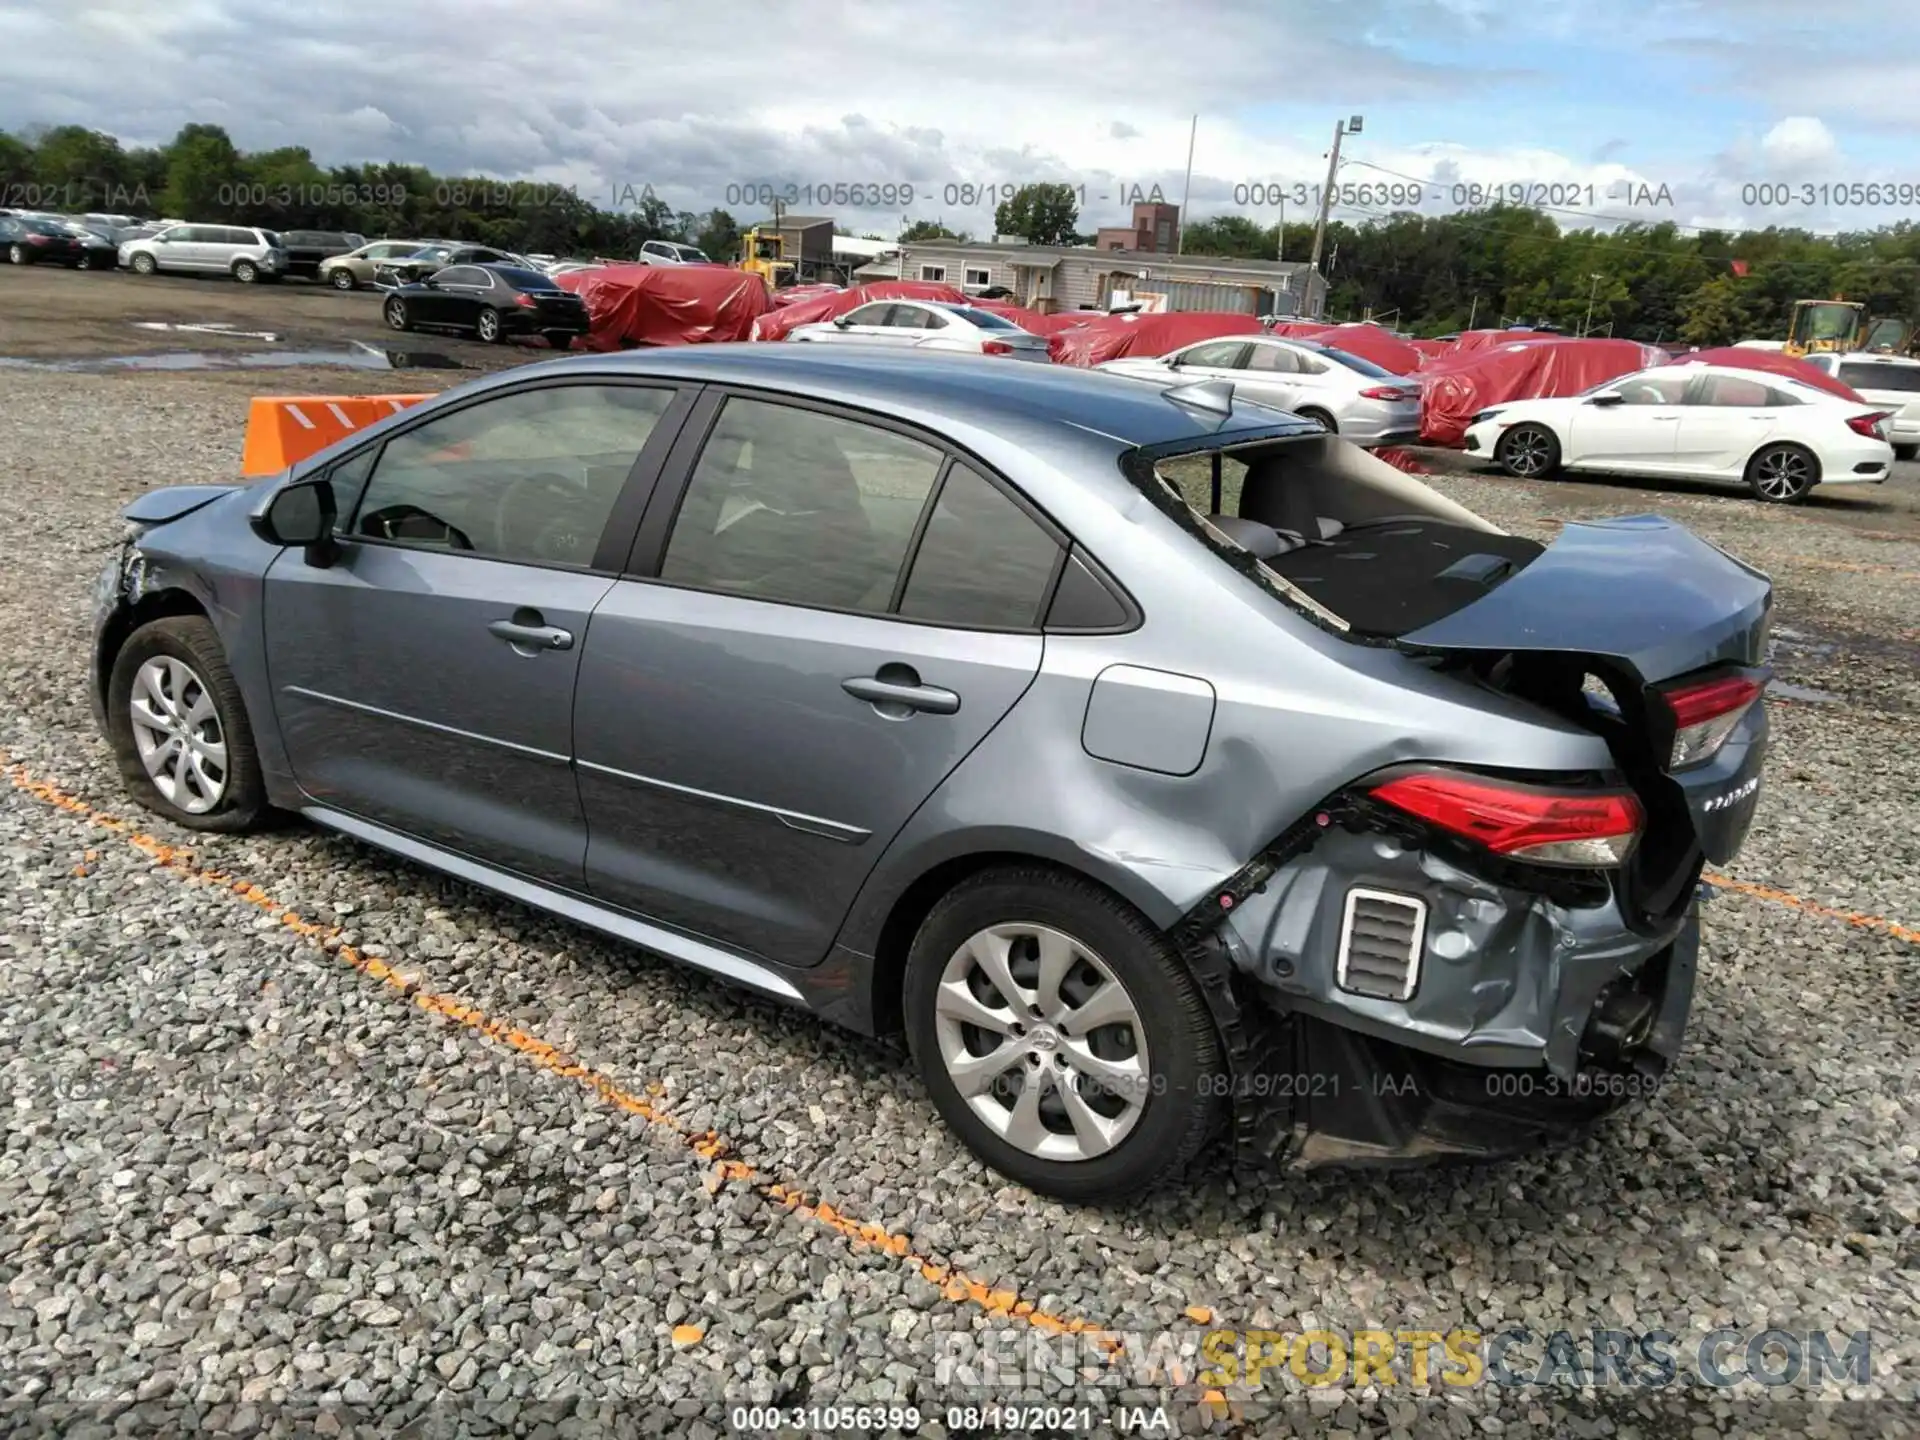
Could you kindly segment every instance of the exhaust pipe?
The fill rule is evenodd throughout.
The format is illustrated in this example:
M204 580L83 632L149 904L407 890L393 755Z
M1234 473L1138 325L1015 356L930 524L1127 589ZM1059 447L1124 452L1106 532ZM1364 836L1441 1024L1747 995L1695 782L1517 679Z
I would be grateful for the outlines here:
M1581 1040L1581 1051L1603 1066L1617 1069L1631 1066L1634 1056L1650 1038L1658 1013L1653 997L1629 991L1609 994L1595 1007Z

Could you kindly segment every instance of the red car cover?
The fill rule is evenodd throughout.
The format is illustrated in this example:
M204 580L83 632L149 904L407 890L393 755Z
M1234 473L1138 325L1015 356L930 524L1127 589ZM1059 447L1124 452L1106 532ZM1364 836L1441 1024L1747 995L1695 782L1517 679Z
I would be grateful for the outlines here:
M583 343L589 350L610 351L637 345L667 345L744 340L769 304L765 285L757 275L718 266L653 266L641 264L619 264L558 275L554 283L581 296L589 311L590 331Z
M954 303L965 302L968 297L955 286L932 282L895 280L878 282L815 296L764 314L754 323L750 339L762 341L784 340L797 326L829 320L873 301L889 299L915 299Z
M843 286L822 283L818 284L798 284L775 290L770 297L770 306L774 309L782 309L794 304L815 299L824 295L839 294Z
M1793 379L1856 403L1867 404L1858 393L1835 377L1797 357L1777 352L1731 347L1719 347L1689 352L1679 359L1682 364L1702 363L1760 371Z
M1435 339L1416 339L1408 342L1420 354L1423 365L1433 359L1453 353L1454 341Z
M1116 315L1059 331L1050 338L1050 352L1057 363L1088 367L1129 355L1158 356L1207 338L1262 332L1263 327L1256 316L1237 313L1205 312L1177 312L1173 313Z
M1398 375L1409 375L1421 368L1422 356L1416 346L1375 324L1362 322L1322 328L1304 337L1337 348L1371 362Z
M1536 331L1524 330L1481 329L1464 331L1448 344L1451 348L1450 353L1471 353L1496 345L1528 340L1559 339L1568 337L1552 335L1544 335Z
M1665 354L1653 346L1617 339L1534 338L1430 360L1421 371L1421 442L1452 447L1461 444L1471 416L1492 405L1529 399L1571 396L1616 377L1664 362Z

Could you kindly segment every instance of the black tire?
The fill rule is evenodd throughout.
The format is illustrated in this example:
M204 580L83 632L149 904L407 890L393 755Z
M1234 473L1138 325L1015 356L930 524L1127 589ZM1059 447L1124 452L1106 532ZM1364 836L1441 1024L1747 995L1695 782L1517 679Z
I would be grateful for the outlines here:
M1145 1192L1175 1175L1198 1153L1210 1135L1225 1087L1219 1040L1197 983L1173 945L1130 905L1085 879L1040 868L991 869L963 882L937 903L921 926L910 952L903 997L908 1044L935 1106L965 1144L987 1165L1035 1192L1075 1202L1117 1202ZM1039 1157L1008 1142L972 1109L955 1084L940 1053L935 1006L945 965L970 938L992 925L1030 923L1062 931L1096 953L1127 994L1144 1028L1150 1069L1146 1101L1132 1128L1111 1150L1092 1158L1060 1160Z
M1554 474L1560 467L1561 447L1554 433L1543 424L1524 422L1511 427L1503 433L1494 450L1494 459L1506 473L1516 478L1539 479Z
M1920 447L1912 444L1893 445L1894 454L1898 461L1913 461L1920 453Z
M504 338L504 327L497 311L491 308L482 308L476 320L476 336L482 343L495 344L500 343Z
M406 331L412 329L407 304L400 296L390 296L383 306L383 317L390 328L400 331Z
M245 284L253 284L261 277L257 266L252 262L244 259L236 262L232 268L232 276L237 282Z
M8 256L10 263L17 265L23 265L31 263L31 256L26 247L20 244L14 244L9 247Z
M231 834L259 828L272 816L243 698L227 664L218 634L210 622L199 615L163 618L138 628L125 642L115 660L108 685L107 710L112 749L130 794L142 805L187 829ZM225 787L218 803L205 813L192 813L162 795L140 757L130 705L135 679L145 662L163 656L182 661L203 684L217 716L226 756Z
M83 254L75 261L75 268L78 270L91 270L93 267L93 261L90 255Z
M335 288L342 291L352 291L358 288L358 281L353 271L345 267L339 267L329 275L329 283Z
M1796 504L1804 499L1820 481L1820 467L1817 457L1803 446L1787 442L1766 445L1749 460L1745 474L1750 491L1761 502L1775 504Z
M131 260L131 269L136 273L142 276L153 276L157 271L157 261L148 253L142 252L134 255Z
M1314 407L1307 407L1296 412L1301 419L1311 421L1328 434L1338 434L1337 423L1329 413Z
M548 331L544 337L552 350L559 352L564 352L570 350L574 332L560 331Z

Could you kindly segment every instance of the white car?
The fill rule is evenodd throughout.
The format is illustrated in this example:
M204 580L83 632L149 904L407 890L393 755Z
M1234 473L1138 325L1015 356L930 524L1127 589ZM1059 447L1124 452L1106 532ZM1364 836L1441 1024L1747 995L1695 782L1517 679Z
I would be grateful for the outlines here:
M244 283L283 278L288 270L288 255L277 233L268 230L228 225L184 224L170 226L147 238L132 241L119 247L118 264L143 276L165 271L188 273L225 273Z
M1124 357L1094 367L1103 371L1165 382L1176 379L1227 380L1250 400L1296 414L1365 448L1414 442L1419 434L1419 390L1417 384L1357 355L1314 341L1248 334L1202 341L1158 357Z
M1743 484L1760 500L1776 503L1801 501L1817 484L1883 483L1889 476L1894 454L1886 433L1887 410L1855 404L1816 387L1767 372L1684 362L1618 377L1577 396L1512 402L1483 409L1472 418L1465 439L1467 454L1494 461L1511 476L1536 479L1561 470L1683 477Z
M1888 438L1898 459L1911 460L1920 454L1920 360L1873 352L1811 354L1802 358L1847 385L1873 406L1889 411Z
M831 320L798 326L788 336L789 341L816 343L854 341L907 348L1004 356L1021 360L1050 362L1047 338L1031 333L991 311L962 303L890 300L870 303Z
M708 265L713 263L703 250L691 245L662 240L650 240L642 243L638 257L640 263L655 265Z

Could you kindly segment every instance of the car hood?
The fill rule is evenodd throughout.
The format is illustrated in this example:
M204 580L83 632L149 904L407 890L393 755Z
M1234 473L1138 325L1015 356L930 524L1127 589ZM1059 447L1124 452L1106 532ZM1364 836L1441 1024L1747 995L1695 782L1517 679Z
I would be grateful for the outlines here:
M1643 684L1654 684L1722 662L1754 663L1758 633L1772 604L1770 578L1663 517L1650 514L1566 525L1558 538L1526 566L1468 605L1399 639L1401 647L1428 652L1564 652L1596 656L1629 666Z
M171 522L194 512L222 497L248 487L234 484L200 484L163 487L147 492L122 508L121 518L136 524L155 525Z

